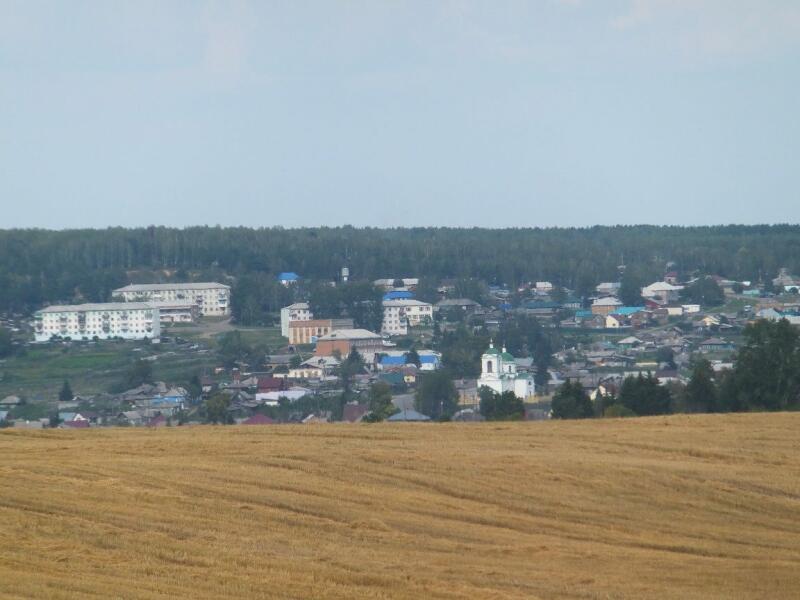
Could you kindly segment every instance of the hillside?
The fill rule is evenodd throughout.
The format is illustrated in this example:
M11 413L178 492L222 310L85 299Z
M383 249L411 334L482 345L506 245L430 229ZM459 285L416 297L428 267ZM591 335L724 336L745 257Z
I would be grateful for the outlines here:
M800 414L746 414L577 422L491 424L229 427L29 432L0 431L0 595L4 598L564 598L790 598L800 589L800 465L798 461Z

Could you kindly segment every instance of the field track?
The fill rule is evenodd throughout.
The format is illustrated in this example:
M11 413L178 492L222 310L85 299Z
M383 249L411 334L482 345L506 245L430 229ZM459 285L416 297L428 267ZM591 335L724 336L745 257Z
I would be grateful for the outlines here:
M800 598L800 414L786 413L513 424L255 426L71 431L0 431L0 598L196 599L225 598L464 598L725 598Z

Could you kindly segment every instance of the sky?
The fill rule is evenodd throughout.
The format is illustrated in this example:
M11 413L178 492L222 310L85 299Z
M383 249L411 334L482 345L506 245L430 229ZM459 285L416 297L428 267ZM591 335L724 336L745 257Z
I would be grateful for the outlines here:
M63 228L162 225L316 226L320 225L536 227L647 224L800 223L800 3L796 0L704 0L354 1L0 0L0 228L23 227Z

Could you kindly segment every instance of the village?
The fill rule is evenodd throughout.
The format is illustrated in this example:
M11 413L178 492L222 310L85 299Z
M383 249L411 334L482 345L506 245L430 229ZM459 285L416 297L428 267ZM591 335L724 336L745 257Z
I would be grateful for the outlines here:
M625 378L648 373L665 387L686 385L691 364L698 355L708 360L715 373L729 370L744 326L759 319L800 324L800 279L782 269L767 287L703 274L685 278L674 271L638 290L635 304L625 304L624 280L598 284L591 296L579 298L571 291L540 280L515 288L486 284L481 301L457 295L456 281L439 281L435 303L417 299L418 278L386 278L371 282L381 292L382 326L374 331L358 326L350 314L320 319L303 295L300 275L288 271L277 276L282 286L296 291L297 301L281 309L269 354L243 347L239 331L230 320L231 286L216 282L137 284L114 290L111 303L45 306L30 319L5 319L2 325L33 336L24 344L73 346L121 343L133 345L138 354L130 369L143 371L130 388L84 395L78 371L55 398L38 398L48 412L25 410L38 399L15 393L0 399L0 426L20 428L189 425L210 422L247 424L354 422L371 419L377 392L391 402L386 421L481 420L481 388L500 394L511 391L524 405L524 419L550 419L552 393L567 381L578 382L594 403L618 392ZM203 367L189 377L168 381L156 380L152 367L166 354L195 353L204 358ZM435 375L447 380L453 407L430 416L422 410L420 382ZM532 326L539 337L549 338L547 356L538 356L531 341L513 343L511 332ZM208 334L189 341L181 337L194 328ZM466 365L451 364L467 344ZM346 284L350 272L343 268L339 285Z

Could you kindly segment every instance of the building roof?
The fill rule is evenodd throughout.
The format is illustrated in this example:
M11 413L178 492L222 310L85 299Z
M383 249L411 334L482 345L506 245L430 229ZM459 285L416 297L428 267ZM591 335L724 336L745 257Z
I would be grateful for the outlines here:
M394 422L407 422L430 421L430 417L422 414L412 409L405 409L387 418L387 421Z
M347 340L376 339L382 339L381 336L365 329L342 329L330 333L319 338L318 341Z
M651 292L668 291L679 291L683 289L683 286L676 286L663 281L659 281L649 285L643 288L642 287L643 291Z
M241 424L246 425L262 425L273 424L276 422L271 418L262 414L255 414L243 421Z
M645 307L620 306L610 314L614 316L619 315L624 316L628 316L645 310Z
M412 292L405 290L394 290L386 293L383 297L384 301L390 300L407 299L413 299L414 295Z
M278 280L283 281L295 281L300 279L300 277L297 273L293 272L282 272L277 275Z
M444 299L438 302L436 307L444 308L449 307L476 306L480 306L479 302L466 298L455 298L451 299Z
M380 363L383 366L404 366L406 363L406 356L382 356Z
M593 302L592 306L622 306L623 303L615 297L609 297L605 297L597 299Z
M172 290L205 290L223 288L230 289L230 286L215 282L198 282L194 283L174 283L152 284L132 284L113 290L113 293L132 292L163 291Z
M400 298L396 299L384 299L383 304L384 307L397 307L420 306L430 306L430 304L417 300L410 298Z
M194 308L198 306L194 301L186 299L188 300L178 300L156 301L150 301L146 303L156 308L163 309L168 309L172 308L176 309L185 308ZM132 303L125 303L128 304L134 304Z
M310 307L308 303L304 302L298 302L290 305L284 308L296 310L308 310Z
M109 303L88 303L77 305L57 305L49 306L39 310L38 313L84 312L113 311L125 311L149 309L153 309L157 308L152 303L138 302L111 302Z
M643 342L639 339L633 336L629 336L617 342L618 345L631 345Z
M727 341L720 338L709 338L700 343L700 345L730 345L730 342Z

